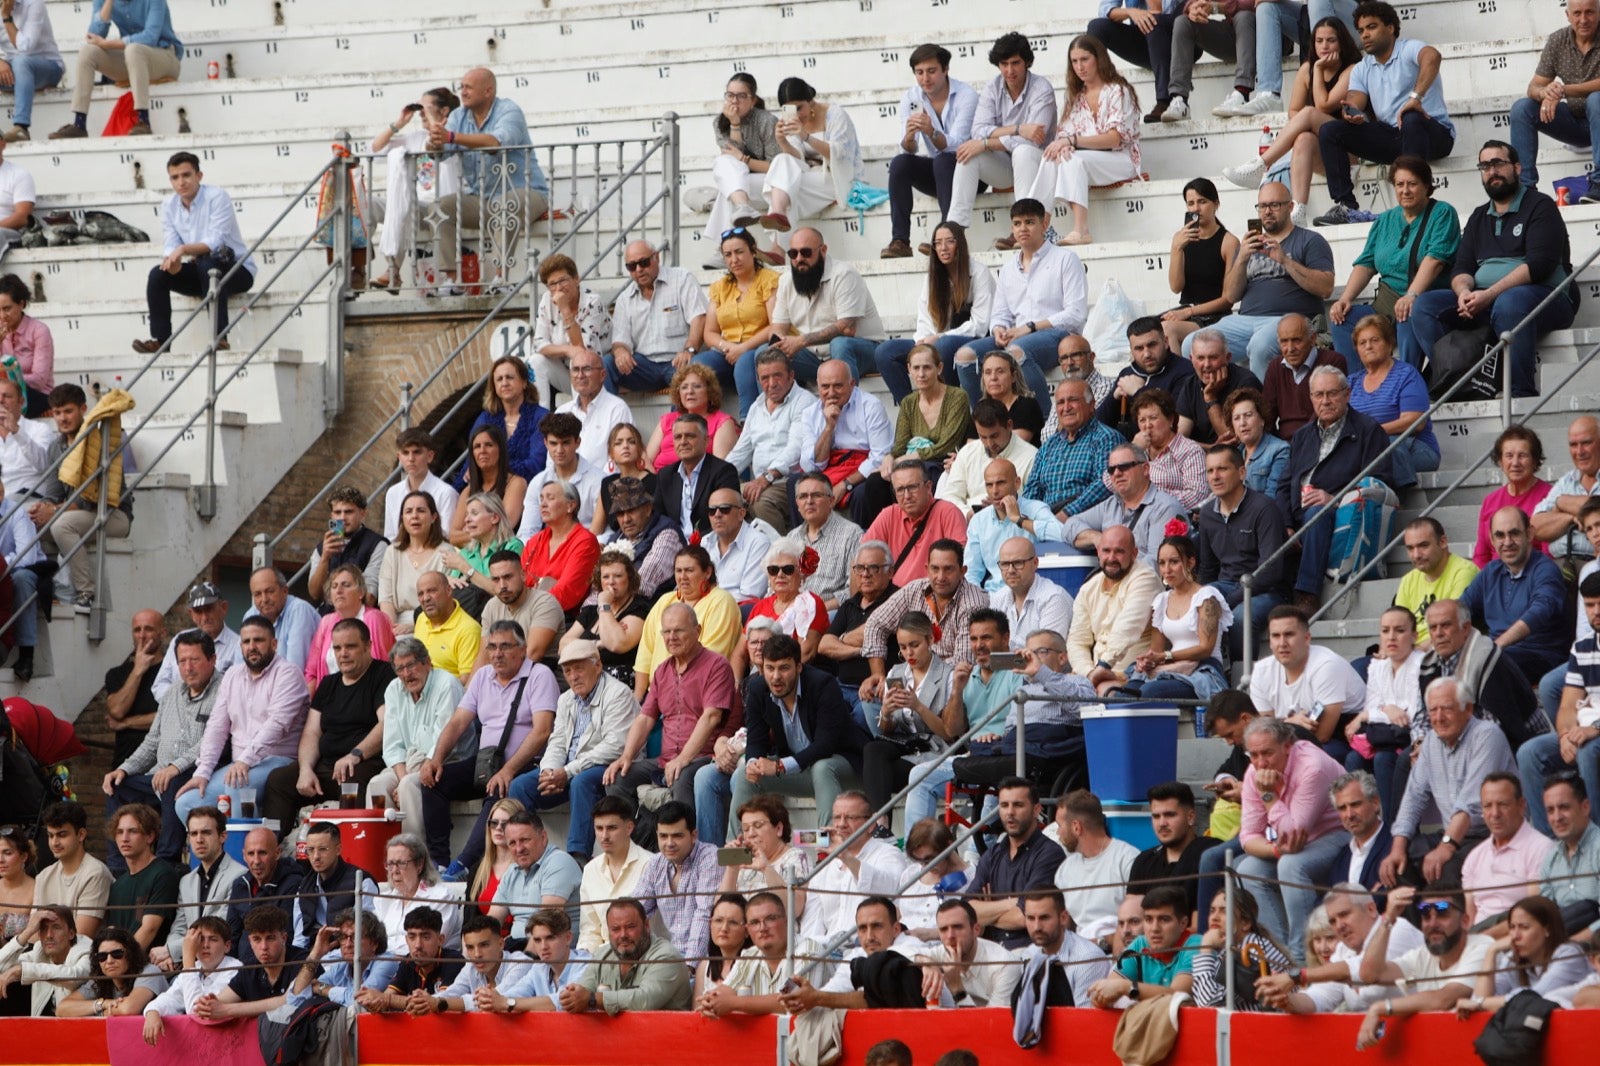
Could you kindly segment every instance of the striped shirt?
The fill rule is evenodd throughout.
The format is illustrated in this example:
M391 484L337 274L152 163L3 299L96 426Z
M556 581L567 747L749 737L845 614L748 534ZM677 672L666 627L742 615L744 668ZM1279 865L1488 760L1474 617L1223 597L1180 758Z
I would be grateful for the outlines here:
M1054 511L1075 515L1096 505L1111 494L1103 478L1111 451L1125 442L1120 433L1092 418L1074 437L1063 431L1050 438L1037 454L1023 490L1023 496L1045 502Z

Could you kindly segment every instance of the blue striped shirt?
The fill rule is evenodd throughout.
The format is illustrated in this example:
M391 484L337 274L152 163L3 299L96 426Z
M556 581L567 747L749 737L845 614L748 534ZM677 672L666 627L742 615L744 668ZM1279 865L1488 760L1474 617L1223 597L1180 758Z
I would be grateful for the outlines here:
M1092 418L1073 438L1064 429L1048 440L1038 452L1023 491L1023 496L1045 502L1053 511L1076 515L1098 504L1111 494L1104 477L1109 456L1114 447L1126 442L1119 432Z

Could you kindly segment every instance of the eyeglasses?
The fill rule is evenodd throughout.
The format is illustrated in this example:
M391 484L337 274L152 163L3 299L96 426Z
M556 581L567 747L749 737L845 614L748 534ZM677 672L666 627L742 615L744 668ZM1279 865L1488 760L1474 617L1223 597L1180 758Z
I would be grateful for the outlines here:
M1437 917L1442 917L1451 911L1453 904L1447 900L1433 900L1415 903L1415 908L1420 916L1426 917L1427 915L1432 914Z
M751 94L746 92L725 92L724 97L725 101L734 103L746 101L751 99Z
M894 494L896 497L909 496L913 496L922 490L927 482L919 482L919 483L894 487Z
M739 505L733 504L723 504L721 505L711 505L707 507L708 514L715 515L723 515L741 509Z
M652 255L636 260L625 261L625 267L628 272L632 272L643 269L649 265L655 257L653 253Z
M1285 200L1267 201L1262 201L1257 203L1256 207L1258 212L1266 210L1279 210L1291 205L1291 200L1283 199Z
M737 226L723 231L720 235L719 241L725 241L730 238L735 236L748 234L746 227L741 226Z
M510 824L508 818L490 819L488 823L492 829L503 829Z
M920 865L925 865L931 862L936 857L937 853L912 854L908 854L908 858L912 861Z
M848 823L853 824L867 821L870 815L863 815L841 814L837 813L832 816L832 821L836 823Z
M831 494L826 492L814 491L812 492L796 493L795 497L797 501L806 501L827 499L831 498Z
M794 564L775 564L766 566L766 572L769 577L778 575L791 576L797 572L797 566Z
M744 830L748 832L756 832L767 828L772 824L768 821L756 819L744 824Z
M795 247L788 250L788 258L792 260L807 259L817 255L820 250L811 248L799 247Z
M588 374L600 372L602 368L598 366L577 365L569 364L569 374Z
M1511 160L1504 158L1497 158L1484 161L1480 161L1476 166L1476 170L1481 173L1487 173L1496 169L1508 167L1513 165Z
M1113 464L1108 464L1107 473L1111 475L1115 475L1125 473L1138 466L1143 465L1140 461L1132 461L1128 462Z
M1035 560L1032 558L1017 560L1000 560L998 564L1002 570L1023 568L1029 563Z
M102 963L109 960L120 961L125 959L127 954L125 949L121 948L116 948L103 951L96 952L94 956L95 961Z
M856 564L851 567L851 573L858 575L864 575L879 571L887 568L885 564Z

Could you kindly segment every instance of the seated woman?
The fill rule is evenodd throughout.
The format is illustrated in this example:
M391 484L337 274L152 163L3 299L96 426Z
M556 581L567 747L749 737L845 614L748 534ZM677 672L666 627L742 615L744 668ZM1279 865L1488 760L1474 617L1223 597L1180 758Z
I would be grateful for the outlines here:
M750 612L750 619L765 617L775 619L775 630L795 638L800 645L802 665L814 657L822 635L829 627L828 611L820 596L802 588L805 579L815 572L818 558L815 550L805 546L797 539L785 538L774 542L769 549L765 562L770 594L755 602ZM749 652L742 640L732 659L735 677L742 677L749 662Z
M61 1018L141 1016L152 999L167 989L168 981L158 966L148 962L146 953L132 933L117 927L105 926L98 931L91 946L89 979L57 1004L55 1015Z
M940 380L941 359L934 345L918 343L909 353L907 364L915 390L899 401L894 443L879 469L869 476L858 491L865 492L874 502L868 505L872 513L894 504L894 495L890 480L895 463L904 458L920 458L927 465L929 482L936 482L950 460L972 434L972 421L965 392Z
M948 664L933 652L933 622L926 613L909 610L896 627L896 638L902 661L890 669L884 683L882 704L863 700L862 709L874 738L863 749L863 782L872 810L880 810L898 789L905 787L918 765L936 763L951 742L967 730L966 712L960 700L951 700L953 673Z
M378 251L387 258L386 273L373 279L373 288L385 288L397 296L406 283L403 267L405 259L414 251L415 239L422 229L432 231L428 208L460 192L461 155L428 152L429 125L443 125L461 101L447 86L426 90L418 100L419 112L408 104L393 123L377 133L369 144L373 153L386 152L389 178L387 200L378 194L371 197L370 223L384 223L378 242ZM406 181L407 155L416 157L413 181ZM448 272L446 288L453 287L456 274ZM415 117L419 120L414 128L406 129Z
M1196 331L1214 324L1230 312L1232 304L1223 296L1223 283L1227 268L1237 254L1241 242L1216 219L1220 199L1215 184L1206 178L1194 178L1183 189L1186 210L1185 223L1174 235L1171 245L1168 273L1170 290L1179 295L1180 305L1160 315L1169 351L1180 351L1185 338Z
M1259 903L1249 891L1234 893L1233 953L1225 953L1228 898L1220 892L1212 900L1208 918L1208 926L1193 957L1192 969L1193 981L1192 990L1196 1006L1220 1007L1225 1005L1227 978L1223 967L1238 965L1242 959L1249 959L1249 965L1241 967L1242 974L1259 974L1262 968L1272 973L1287 973L1295 967L1284 950L1259 925ZM1236 1010L1257 1012L1269 1009L1254 997L1254 984L1236 978L1233 1005Z
M1132 405L1138 431L1132 443L1146 449L1151 483L1176 498L1190 511L1210 497L1205 476L1204 449L1194 441L1178 434L1178 415L1171 395L1161 388L1147 388L1134 398Z
M600 554L600 546L594 535L576 521L581 499L578 489L570 481L547 481L539 491L540 516L545 525L523 547L522 558L525 580L529 586L542 588L554 595L568 617L572 617L588 593L594 565Z
M1363 368L1350 374L1350 407L1377 421L1392 440L1418 420L1424 419L1431 403L1426 383L1417 368L1395 359L1396 337L1394 324L1383 315L1371 315L1361 320L1354 329L1353 338ZM1403 490L1417 485L1417 473L1438 470L1441 459L1439 444L1431 426L1425 423L1390 453L1395 488Z
M529 481L509 470L506 440L502 429L487 424L474 431L470 439L463 499L469 499L483 493L495 494L512 529L517 529L522 516ZM466 529L466 509L458 504L453 513L449 533L449 542L457 547L465 544L472 538Z
M645 462L645 440L637 426L624 422L613 426L608 437L608 452L613 472L603 478L595 507L591 531L608 542L617 535L618 529L615 512L610 503L614 484L621 478L636 479L643 483L647 495L653 496L656 476Z
M816 90L801 78L789 77L779 84L778 101L783 112L776 125L779 153L771 159L763 189L769 209L759 220L762 226L777 233L787 233L794 222L814 218L833 203L847 204L854 184L864 179L862 153L854 124L844 107L818 99ZM782 247L775 242L772 250L782 255Z
M922 876L899 896L901 923L909 934L923 941L938 942L937 912L942 901L965 892L974 872L954 844L955 834L942 818L923 818L906 829L904 854L913 866L923 868Z
M945 384L956 384L955 355L964 344L988 335L996 282L986 264L970 255L963 225L945 220L934 229L927 281L919 296L915 340L896 338L882 341L873 357L895 403L900 405L913 389L908 372L909 355L914 346L931 345L937 350L942 369L940 375Z
M1089 187L1120 183L1140 177L1140 113L1136 91L1114 66L1102 41L1084 34L1073 39L1069 47L1064 112L1054 141L1043 149L1043 162L1027 195L1046 205L1067 203L1073 214L1073 229L1057 242L1062 245L1089 244L1092 240L1088 218Z
M783 896L788 880L803 881L812 870L812 862L808 852L792 844L793 824L782 796L768 793L752 796L736 813L740 831L731 846L748 848L752 854L750 864L726 867L720 888L723 893L736 892L751 895L761 891L771 891ZM805 890L797 888L794 895L796 919L804 909Z
M1197 548L1190 536L1170 535L1164 538L1157 551L1157 570L1165 589L1157 595L1151 609L1152 623L1150 650L1136 660L1136 670L1122 686L1147 699L1196 699L1205 701L1230 686L1223 667L1223 638L1232 621L1232 611L1218 589L1196 582Z
M750 945L746 920L746 898L737 892L722 892L712 903L709 921L709 938L704 956L696 965L691 992L694 997L699 997L725 981L743 950Z
M1011 417L1012 431L1026 441L1037 446L1041 438L1045 416L1042 404L1050 401L1048 388L1042 393L1036 392L1028 380L1026 368L1021 368L1009 350L997 349L984 354L977 375L980 394L973 398L973 407L984 398L996 400L1006 408Z
M679 461L672 435L672 428L680 414L693 413L707 420L710 453L724 459L731 451L738 438L738 423L722 409L722 390L715 374L708 368L697 363L690 363L675 371L668 390L672 407L661 416L646 448L645 457L650 467L658 473Z
M593 602L587 603L578 610L576 621L561 639L561 648L577 640L595 641L599 646L604 671L629 687L633 687L635 654L651 604L640 592L640 579L627 546L606 548L599 555L591 585L594 591Z
M1369 766L1376 779L1383 816L1392 825L1409 776L1413 752L1430 730L1421 695L1420 670L1425 653L1416 647L1416 621L1409 608L1389 607L1380 615L1378 651L1368 662L1366 698L1363 709L1344 726L1352 751L1346 762L1347 769Z
M1271 146L1256 158L1240 166L1224 168L1223 177L1240 188L1255 190L1266 180L1282 180L1280 161L1290 155L1289 180L1293 204L1290 221L1298 227L1309 224L1307 208L1313 172L1323 173L1318 132L1323 124L1339 116L1345 102L1353 67L1362 59L1362 52L1346 23L1336 16L1319 19L1311 30L1314 61L1300 65L1291 92L1288 113L1289 119Z
M0 275L0 356L15 357L26 391L24 417L44 418L49 410L48 395L55 385L53 336L49 328L42 320L25 314L31 297L27 284L15 274Z
M703 235L707 242L715 241L733 227L753 227L760 219L762 214L751 198L761 193L771 161L781 154L776 117L766 109L765 102L759 95L755 77L743 71L732 76L725 87L722 110L713 120L713 132L718 151L712 165L712 177L717 193ZM708 269L717 269L722 263L707 262ZM772 265L782 264L781 255Z
M402 500L400 526L395 539L383 556L380 566L378 599L380 608L397 636L412 633L415 614L420 602L417 595L417 577L428 571L444 572L448 569L444 557L445 541L436 502L431 494L421 491L407 493Z
M741 638L741 619L739 607L731 594L717 585L715 566L705 548L697 544L682 547L674 558L672 589L657 599L646 617L635 662L635 693L642 701L654 669L670 657L661 636L662 617L667 608L675 604L685 604L693 609L701 627L700 640L703 645L730 660Z
M480 912L487 915L501 880L514 862L505 838L505 830L511 816L526 809L520 801L508 796L495 801L485 824L485 848L483 857L476 866L468 885L467 898L476 901Z
M609 353L612 324L604 304L597 293L580 282L580 273L574 261L567 255L556 253L540 262L539 277L543 288L534 320L534 332L529 360L534 376L551 408L556 407L555 392L572 394L569 364L572 357L585 351L599 355Z
M484 412L473 422L472 433L484 426L494 426L500 429L506 440L507 464L513 473L530 482L547 464L546 446L539 428L549 411L538 403L538 394L530 378L527 364L519 356L505 355L493 362L483 399ZM465 482L458 476L457 487Z
M735 388L739 397L739 417L742 422L760 393L755 364L755 353L771 337L770 323L780 275L769 267L758 250L754 234L743 225L723 232L720 244L725 273L710 285L704 338L705 350L696 355L694 361L712 370L724 388Z
M402 833L388 839L385 866L387 883L381 896L373 902L372 909L385 928L391 943L405 944L404 918L418 907L432 907L440 912L443 920L441 933L446 947L459 949L463 908L456 904L459 896L453 886L442 882L439 871L428 852L425 842L415 835Z
M1245 480L1248 487L1275 499L1279 489L1288 475L1289 446L1287 441L1268 431L1271 415L1267 402L1259 390L1252 388L1234 390L1224 401L1225 415L1233 429L1245 461Z
M1434 182L1431 166L1423 158L1402 155L1393 162L1388 174L1398 205L1380 214L1369 229L1363 250L1356 258L1344 290L1328 311L1334 348L1348 359L1356 357L1353 332L1357 324L1373 313L1389 317L1396 325L1398 358L1420 371L1426 358L1412 336L1409 319L1417 294L1449 286L1449 269L1460 241L1461 223L1453 205L1433 198ZM1376 292L1370 303L1354 303L1374 276L1379 278Z
M395 639L393 629L387 615L379 608L366 606L364 578L361 569L353 564L344 564L334 569L327 582L327 595L333 609L322 618L312 639L306 662L305 674L309 689L313 695L324 677L339 672L332 645L333 628L338 622L348 619L361 620L368 628L372 657L386 662Z
M1500 941L1489 972L1478 974L1473 996L1460 998L1456 1007L1457 1016L1463 1019L1476 1011L1496 1012L1519 991L1528 990L1545 997L1584 981L1589 975L1589 967L1582 947L1568 939L1560 906L1545 896L1533 894L1513 904L1508 915L1509 935Z
M1472 561L1481 569L1494 558L1490 528L1492 515L1503 507L1514 506L1531 516L1538 505L1551 492L1552 484L1537 476L1544 463L1543 443L1534 429L1519 424L1505 427L1494 444L1493 457L1505 480L1505 484L1489 493L1481 505ZM1549 554L1548 545L1543 542L1535 542L1535 548Z
M464 516L464 532L467 538L459 547L447 546L444 551L447 574L456 597L475 621L480 620L483 608L494 595L494 587L489 578L489 560L498 551L509 551L520 554L523 544L496 494L492 492L480 492L467 499L465 506L458 506L457 513Z

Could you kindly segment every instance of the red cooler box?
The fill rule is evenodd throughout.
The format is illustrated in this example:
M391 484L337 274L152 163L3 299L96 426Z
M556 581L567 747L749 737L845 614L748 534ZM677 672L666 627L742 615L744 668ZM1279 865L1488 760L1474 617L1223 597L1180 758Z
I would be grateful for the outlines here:
M315 809L309 817L309 823L325 821L339 825L342 858L362 868L380 882L384 881L387 842L401 832L401 822L386 819L384 810L371 808L348 809L334 808Z

